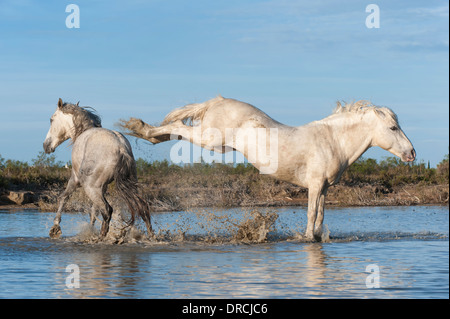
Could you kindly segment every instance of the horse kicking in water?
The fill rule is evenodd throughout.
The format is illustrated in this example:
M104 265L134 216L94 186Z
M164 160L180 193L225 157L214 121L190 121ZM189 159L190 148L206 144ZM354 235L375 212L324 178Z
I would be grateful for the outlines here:
M65 202L72 192L79 186L83 186L85 192L93 203L90 219L92 227L95 222L97 211L101 211L103 221L100 234L102 238L107 234L113 210L105 197L106 188L114 179L116 187L121 197L125 200L131 214L130 224L134 223L136 213L144 220L149 235L152 234L149 206L138 194L136 166L131 147L127 139L120 133L102 128L100 118L86 108L80 107L76 104L65 103L59 98L57 110L50 119L51 125L43 145L45 153L51 153L64 141L71 139L73 144L72 155L72 171L67 187L60 197L58 210L49 234L53 238L58 238L61 234L60 222L62 210Z
M236 150L242 153L260 171L266 170L265 161L255 156L256 152L248 152L253 148L263 149L257 154L263 154L268 148L268 138L253 139L254 143L249 143L247 139L243 139L240 129L250 130L273 129L277 131L276 148L276 169L267 173L274 177L303 187L308 188L308 201L307 226L305 236L308 240L321 240L324 211L324 202L328 187L337 183L346 168L359 158L369 147L378 146L408 162L414 161L416 155L413 146L400 127L395 113L388 108L375 106L366 100L344 105L338 104L333 114L319 121L315 121L303 126L293 127L279 123L257 108L247 103L219 96L203 103L187 105L168 114L159 127L151 126L138 119L132 118L128 121L122 121L120 125L131 135L148 140L155 144L179 137L207 149L222 152ZM217 131L221 134L210 134Z

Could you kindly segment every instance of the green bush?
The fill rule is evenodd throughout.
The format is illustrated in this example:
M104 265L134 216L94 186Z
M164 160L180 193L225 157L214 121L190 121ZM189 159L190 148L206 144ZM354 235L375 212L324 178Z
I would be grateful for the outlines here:
M31 166L26 162L15 160L6 160L0 156L0 186L4 188L25 185L33 187L46 187L51 184L65 184L70 176L70 170L64 167L61 162L56 162L56 159L54 155L48 155L41 151L36 158L32 160L32 164Z

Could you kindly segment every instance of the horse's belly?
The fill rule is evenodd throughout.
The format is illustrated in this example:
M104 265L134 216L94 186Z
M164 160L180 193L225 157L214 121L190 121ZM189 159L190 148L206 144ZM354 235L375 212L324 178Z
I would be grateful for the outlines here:
M306 188L307 186L304 182L305 178L304 180L302 173L299 174L298 170L294 169L287 169L283 167L278 167L277 171L273 174L270 175L280 180L294 184Z

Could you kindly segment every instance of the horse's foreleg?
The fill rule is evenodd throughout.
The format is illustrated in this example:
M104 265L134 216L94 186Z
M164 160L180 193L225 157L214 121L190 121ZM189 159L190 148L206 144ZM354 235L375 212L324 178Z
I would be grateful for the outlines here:
M325 198L327 191L327 189L325 188L319 198L319 202L317 212L317 217L315 222L314 235L315 239L319 241L320 241L322 237L323 229L324 212Z
M56 215L54 219L54 224L50 230L48 235L52 238L58 238L61 236L62 232L59 224L60 224L62 212L65 203L68 198L79 185L76 181L74 177L72 176L69 180L68 184L65 190L61 195L59 199L59 204L58 209Z
M314 240L314 231L315 225L317 218L318 209L320 205L320 200L322 192L322 189L319 187L310 187L308 190L308 200L307 223L307 227L305 235L306 239L310 240Z

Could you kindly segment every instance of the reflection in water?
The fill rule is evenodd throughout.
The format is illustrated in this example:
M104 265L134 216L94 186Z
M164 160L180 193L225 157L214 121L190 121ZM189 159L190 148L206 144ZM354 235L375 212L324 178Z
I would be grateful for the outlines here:
M58 275L56 282L64 283L69 273L64 271L68 264L75 264L79 266L80 272L80 289L65 288L63 292L57 291L56 297L89 298L102 297L132 297L130 296L138 297L136 288L144 281L148 275L148 258L141 258L145 256L137 252L133 252L133 247L129 253L124 251L116 253L112 252L110 247L92 247L92 252L88 253L84 252L79 253L75 251L66 259L66 263L59 265L61 271L57 273Z
M87 298L104 297L165 298L170 297L188 298L193 296L200 297L223 297L256 298L287 297L299 287L309 290L312 296L324 294L319 288L326 284L329 275L326 265L327 258L323 250L322 244L306 244L300 248L291 242L283 250L274 253L269 244L264 244L259 247L218 246L206 248L193 244L185 244L166 249L143 247L135 251L134 247L120 247L119 251L111 254L112 247L91 247L91 253L73 251L69 262L60 265L54 281L64 284L69 273L64 272L67 264L76 264L80 267L80 289L69 289L57 290L55 297ZM150 253L142 253L147 249ZM241 251L235 255L236 250Z
M54 297L88 298L103 297L158 298L278 298L321 297L326 298L335 297L369 297L373 295L391 298L390 290L371 291L365 287L365 266L373 261L338 255L330 256L330 244L311 243L303 244L286 242L277 244L278 248L274 250L273 244L262 244L254 246L231 246L221 245L210 247L200 247L196 244L181 244L174 247L141 247L137 250L133 247L123 247L117 252L111 254L112 246L105 249L94 247L92 253L73 254L70 263L79 264L81 275L81 289L60 289ZM406 289L412 283L402 282L400 273L389 279L391 283L400 282L402 289ZM65 265L61 265L59 282L64 283L67 275L64 271Z

